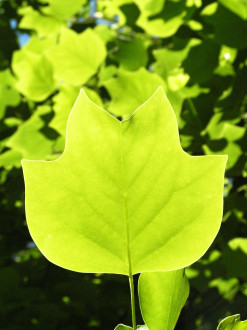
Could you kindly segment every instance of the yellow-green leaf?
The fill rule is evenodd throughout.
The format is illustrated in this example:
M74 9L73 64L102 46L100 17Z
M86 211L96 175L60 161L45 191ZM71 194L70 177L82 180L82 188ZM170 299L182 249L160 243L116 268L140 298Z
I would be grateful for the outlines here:
M85 93L81 92L70 115L67 128L66 146L63 154L57 161L23 161L26 192L26 212L29 229L34 240L41 251L50 261L62 267L79 272L94 272L126 274L139 272L172 270L182 268L194 262L204 254L214 239L219 229L222 217L223 179L227 156L189 156L181 148L175 115L164 93L160 87L153 96L137 109L129 119L121 122L88 99Z
M70 84L73 86L78 86L86 82L92 75L96 73L106 56L106 51L104 43L93 30L89 28L82 33L78 34L72 30L68 29L63 29L60 36L59 42L49 53L49 57L54 66L55 74L60 81Z

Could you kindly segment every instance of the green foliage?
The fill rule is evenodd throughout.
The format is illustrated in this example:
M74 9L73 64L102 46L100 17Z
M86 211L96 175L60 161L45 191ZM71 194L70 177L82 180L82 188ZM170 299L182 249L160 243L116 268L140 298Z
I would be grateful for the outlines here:
M247 18L247 2L245 1L241 1L231 0L220 0L220 3L231 11L239 16L243 19L246 20Z
M20 99L18 91L15 88L16 82L14 78L8 69L5 70L0 72L0 97L1 101L0 106L0 118L1 120L4 116L6 107L11 106L18 106Z
M176 115L182 148L192 156L228 154L224 195L224 215L221 229L212 246L202 258L185 270L190 282L191 293L176 326L176 330L206 329L215 330L220 319L238 313L246 320L247 278L246 260L247 214L247 187L246 183L247 167L247 136L246 132L247 76L246 1L228 0L212 1L190 0L183 1L171 0L100 0L96 1L76 0L1 0L0 5L0 222L0 310L0 327L7 330L38 329L59 330L96 329L113 329L118 323L131 324L127 278L123 276L78 274L65 271L47 262L32 243L27 229L24 212L24 188L20 159L56 160L64 150L66 123L71 109L82 87L91 100L111 113L126 119L162 85ZM137 324L144 324L141 316L137 309ZM148 243L143 241L144 251L149 249Z
M12 149L12 150L20 152L23 158L29 158L30 156L36 159L41 159L45 157L52 152L52 146L53 142L45 137L39 130L43 128L44 124L42 117L43 116L50 112L50 107L45 105L43 106L39 106L33 115L29 119L19 126L15 133L7 140L6 146ZM38 148L36 147L38 142Z

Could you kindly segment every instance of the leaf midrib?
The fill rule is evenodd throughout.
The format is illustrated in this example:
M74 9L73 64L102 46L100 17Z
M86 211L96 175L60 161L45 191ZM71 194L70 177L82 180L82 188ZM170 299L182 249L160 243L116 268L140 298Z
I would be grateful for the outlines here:
M132 267L131 260L130 241L129 229L128 216L128 211L127 194L127 190L125 176L125 164L123 154L123 137L122 133L123 129L123 122L120 122L120 142L121 162L121 169L122 185L122 189L121 191L123 196L124 206L124 214L126 230L126 244L128 267L128 273L129 277L132 277Z

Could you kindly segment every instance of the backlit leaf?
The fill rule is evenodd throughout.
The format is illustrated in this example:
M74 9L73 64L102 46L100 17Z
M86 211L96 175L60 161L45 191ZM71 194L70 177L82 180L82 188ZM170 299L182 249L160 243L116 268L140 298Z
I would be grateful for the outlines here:
M166 48L157 49L153 51L153 54L156 60L154 64L154 71L164 78L165 79L176 69L180 67L183 61L188 55L189 52L191 48L201 43L201 41L197 39L191 39L187 44L186 46L181 49L177 50L173 50Z
M114 330L132 330L134 329L128 326L126 326L122 324L118 325Z
M207 156L191 157L181 149L175 115L161 87L153 96L148 100L127 120L121 122L90 101L82 90L69 117L65 151L57 161L23 161L26 190L26 212L28 224L32 237L43 254L52 262L62 267L79 272L94 272L127 274L149 271L172 270L185 267L200 258L208 248L218 232L222 216L223 177L227 156Z
M66 0L48 0L49 6L42 8L44 10L42 10L45 14L57 17L60 19L65 19L70 17L79 11L82 7L87 1L88 0L72 0L74 1Z
M19 24L19 28L35 30L39 36L45 36L58 33L63 25L64 24L60 21L52 17L42 15L31 7L24 7L18 12L23 16Z
M240 321L240 316L241 315L238 314L234 315L227 317L221 321L217 328L217 330L246 330L247 328L247 321Z
M19 104L20 100L20 96L18 92L15 88L16 82L14 78L11 74L9 70L3 70L5 71L0 71L0 120L4 116L6 107L9 106L16 106Z
M203 147L206 154L218 154L223 153L229 155L229 160L227 164L227 169L232 168L236 163L240 156L243 152L240 145L238 143L239 140L244 137L246 131L244 127L239 127L241 126L234 125L230 122L221 121L223 113L216 113L211 119L205 131L211 139Z
M10 168L14 166L19 167L20 167L20 163L22 158L23 158L22 153L15 150L9 150L5 152L0 154L0 167Z
M149 329L150 330L173 330L175 326L180 313L188 297L189 291L189 283L184 273L184 269L166 272L159 272L155 273L149 272L141 274L139 280L139 293L140 305L143 318Z
M157 74L151 73L144 68L142 68L137 71L132 72L121 70L118 71L118 77L110 79L104 82L103 84L106 88L111 96L112 99L108 110L118 116L125 118L129 117L139 105L149 98L155 91L159 86L165 87L165 82Z
M186 20L189 18L188 12L192 12L191 9L186 8L185 4L185 0L178 1L166 0L165 5L163 9L159 14L149 17L149 12L143 11L138 19L137 24L139 26L150 35L166 38L172 36L184 22Z
M14 54L12 63L12 67L18 79L16 87L20 92L30 99L36 101L43 101L54 91L55 87L55 81L53 75L53 70L51 64L45 55L40 55L36 54L26 51L19 51Z
M65 83L70 84L74 86L78 86L86 82L92 75L96 73L100 65L104 60L106 55L106 51L104 43L92 29L86 29L83 33L79 34L69 29L63 29L60 36L59 43L50 51L49 56L50 59L53 64L56 76Z
M134 0L135 4L136 3L139 8L141 12L145 12L145 15L150 16L157 14L162 10L165 5L166 0Z
M120 67L126 70L136 70L140 68L141 67L145 67L147 63L148 59L148 56L146 48L144 43L145 42L140 39L133 39L135 40L126 41L118 40L117 43L116 48L117 46L117 51L113 54L113 58L119 62L120 63Z
M48 155L52 152L52 146L53 142L47 138L45 136L40 130L44 127L44 122L41 118L41 116L46 114L51 111L49 106L40 106L31 117L18 127L17 131L10 137L6 144L10 148L17 152L22 153L22 158L37 159L46 159Z

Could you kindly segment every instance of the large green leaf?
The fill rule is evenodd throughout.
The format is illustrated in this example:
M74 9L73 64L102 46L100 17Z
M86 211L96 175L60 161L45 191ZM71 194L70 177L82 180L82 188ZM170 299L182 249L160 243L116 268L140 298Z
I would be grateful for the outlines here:
M166 272L157 272L155 273L149 272L141 274L139 280L139 298L142 315L146 325L148 326L149 330L172 330L174 329L180 313L188 297L189 291L189 283L184 273L184 269Z
M247 321L240 321L240 315L238 314L234 315L233 315L226 318L221 321L217 328L217 330L246 330L247 328Z
M86 82L92 75L96 73L100 65L104 60L106 55L106 51L104 43L92 29L86 29L83 33L79 34L69 29L63 29L60 36L59 43L49 52L49 57L54 66L55 74L58 78L64 82L74 86L78 86Z
M221 222L222 212L223 177L227 156L209 156L191 157L181 149L175 115L164 93L160 87L155 94L147 101L127 120L121 122L89 100L86 94L82 91L70 115L67 128L67 137L65 151L58 160L49 162L41 161L23 161L26 190L26 212L28 224L32 237L43 254L54 263L68 269L81 272L96 272L128 274L149 271L173 270L184 267L194 262L203 255L217 234Z

